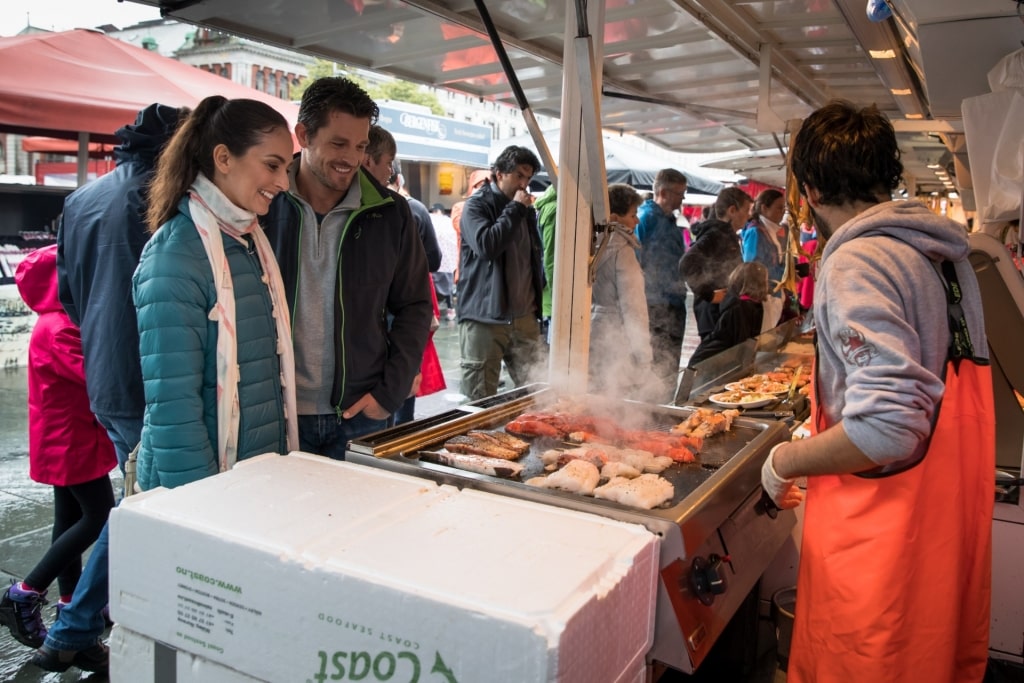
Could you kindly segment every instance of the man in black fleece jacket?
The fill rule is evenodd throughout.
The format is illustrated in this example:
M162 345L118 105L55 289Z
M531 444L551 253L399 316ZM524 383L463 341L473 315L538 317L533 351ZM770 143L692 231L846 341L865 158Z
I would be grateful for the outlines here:
M740 188L729 187L720 192L714 206L715 217L690 228L695 240L679 262L680 275L694 294L694 313L697 323L699 336L702 341L714 330L720 314L719 305L725 297L730 273L742 262L741 250L737 234L747 220L753 200Z

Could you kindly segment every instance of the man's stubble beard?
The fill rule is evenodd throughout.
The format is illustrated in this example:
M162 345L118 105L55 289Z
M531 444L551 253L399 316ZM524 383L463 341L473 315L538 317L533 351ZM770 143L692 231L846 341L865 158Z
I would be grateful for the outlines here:
M815 227L820 235L827 241L833 235L833 229L829 222L816 212L813 207L809 207L811 216Z

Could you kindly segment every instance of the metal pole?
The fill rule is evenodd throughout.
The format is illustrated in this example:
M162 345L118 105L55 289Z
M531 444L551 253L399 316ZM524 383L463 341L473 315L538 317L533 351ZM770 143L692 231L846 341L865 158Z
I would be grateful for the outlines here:
M489 13L483 0L475 0L475 5L490 39L514 96L523 114L525 122L552 183L558 183L558 167L542 134L503 44L499 33Z
M78 134L77 183L79 188L86 183L88 179L89 141L89 133L83 131Z

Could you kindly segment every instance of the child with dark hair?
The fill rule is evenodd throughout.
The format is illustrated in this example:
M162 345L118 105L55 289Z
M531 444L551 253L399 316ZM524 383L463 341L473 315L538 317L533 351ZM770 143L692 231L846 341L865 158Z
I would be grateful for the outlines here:
M688 367L692 368L702 361L760 334L763 318L763 302L768 294L768 272L764 265L757 262L747 262L739 265L730 273L728 291L721 305L721 314L712 333L702 341L688 362Z

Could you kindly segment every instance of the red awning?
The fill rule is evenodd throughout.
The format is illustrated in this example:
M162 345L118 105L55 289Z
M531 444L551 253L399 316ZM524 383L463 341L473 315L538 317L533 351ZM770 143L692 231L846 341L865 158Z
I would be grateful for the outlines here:
M113 133L123 125L133 122L139 110L155 102L173 106L194 106L203 98L210 95L261 100L278 110L293 127L297 117L297 105L92 30L78 29L64 32L28 34L0 39L0 130L75 139L80 131L88 132L95 140L114 141Z
M26 152L38 153L61 154L71 156L78 156L78 144L77 140L37 136L22 137L22 150ZM110 143L90 142L88 146L89 155L94 157L103 156L109 156L113 154L114 144Z

